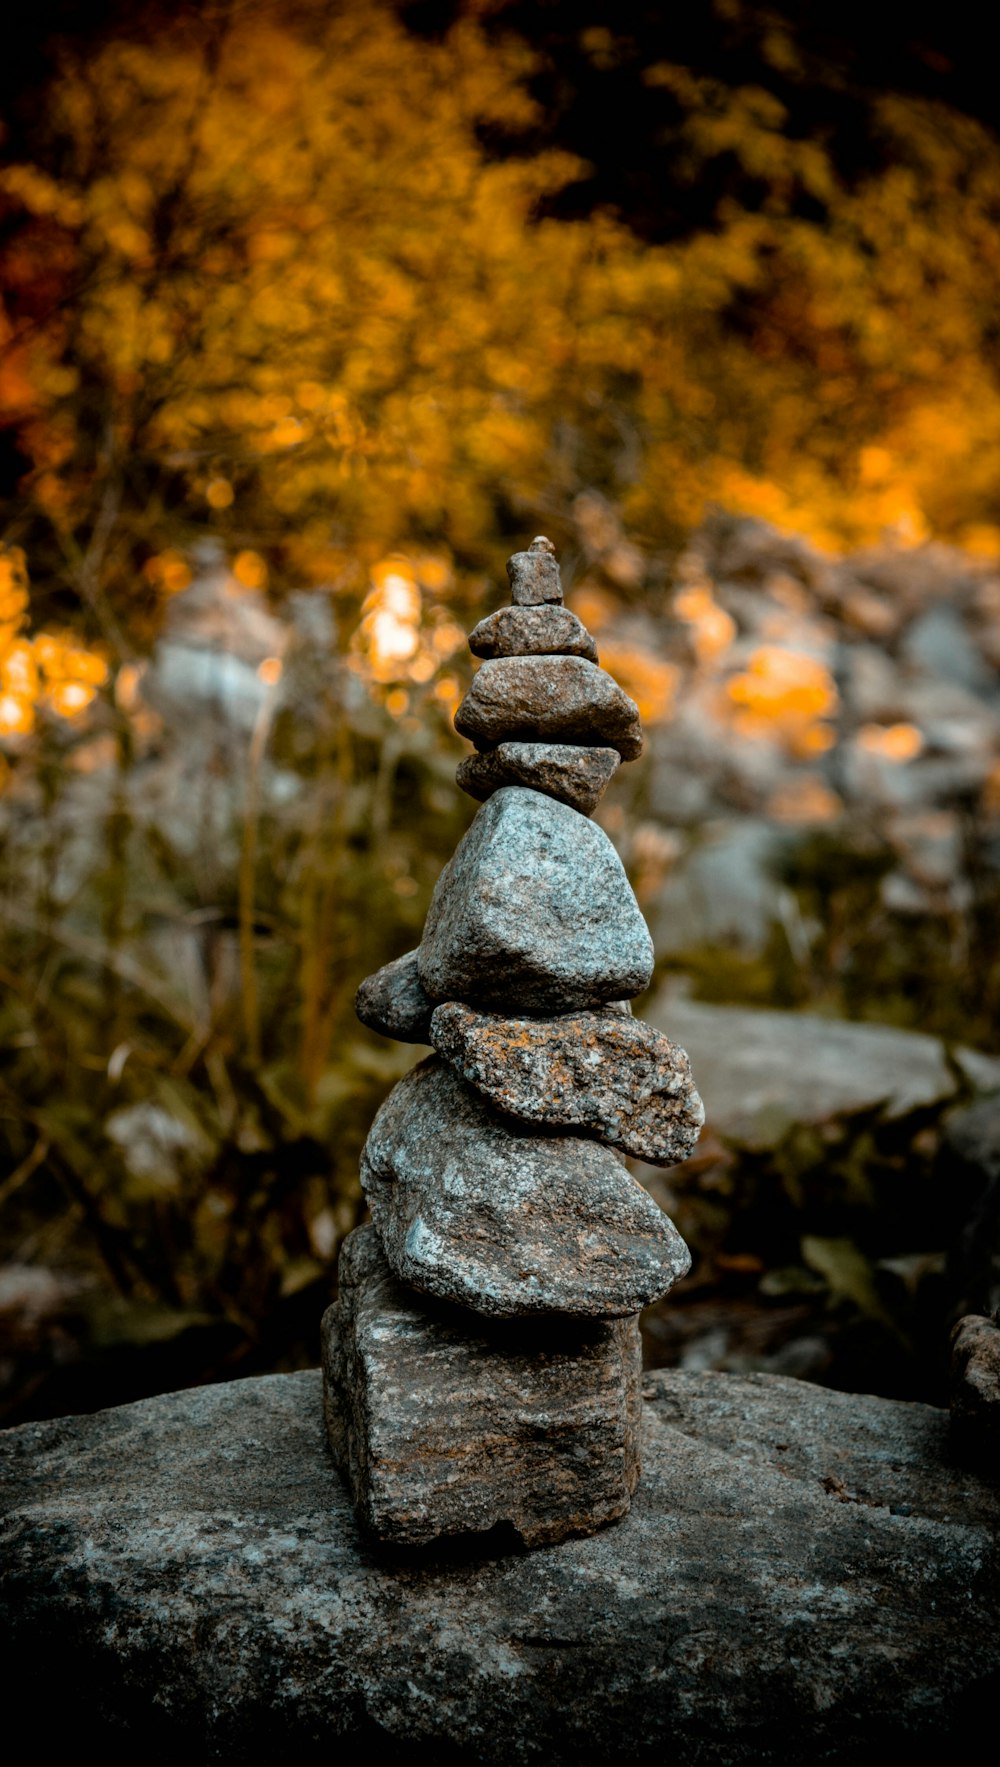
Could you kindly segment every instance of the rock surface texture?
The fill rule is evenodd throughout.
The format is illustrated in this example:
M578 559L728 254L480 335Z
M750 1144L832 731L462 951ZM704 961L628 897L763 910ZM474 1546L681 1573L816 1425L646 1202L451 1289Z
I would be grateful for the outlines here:
M953 1330L951 1352L951 1414L954 1443L961 1455L1000 1483L1000 1322L994 1317L968 1315L959 1321Z
M492 1105L521 1122L560 1126L594 1134L607 1144L651 1164L672 1165L685 1159L695 1145L704 1122L704 1109L693 1082L687 1054L643 1021L595 1011L544 1020L481 1013L454 1001L436 1008L429 1031L434 1048Z
M419 952L414 950L385 965L361 984L356 993L355 1009L360 1022L384 1035L405 1042L428 1043L430 1019L436 1005L425 992L420 982L418 966Z
M526 551L516 553L507 560L507 572L511 590L512 603L516 606L534 606L549 603L561 604L563 599L560 572L553 545L545 536L537 536Z
M640 1472L635 1401L637 1314L689 1270L690 1254L669 1218L628 1172L620 1149L668 1166L690 1153L704 1117L685 1054L666 1038L633 1018L628 1000L649 985L653 945L619 858L605 833L587 819L621 761L639 754L642 738L636 706L597 664L593 639L563 603L558 565L550 542L540 536L507 563L514 604L479 623L469 642L484 661L455 719L481 750L458 767L458 783L485 802L435 887L420 947L360 984L357 1015L370 1027L411 1042L432 1036L438 1052L399 1082L376 1116L362 1156L361 1179L373 1221L343 1249L340 1299L324 1323L325 1406L329 1439L361 1519L382 1540L417 1547L440 1535L480 1534L501 1525L524 1544L538 1545L593 1531L626 1512Z
M484 658L541 654L552 655L566 654L580 656L596 664L598 657L595 640L575 614L560 604L528 607L509 607L498 610L480 622L469 636L469 646L474 655Z
M427 916L419 959L420 982L434 1001L473 1000L489 1007L561 1012L638 994L649 984L654 948L617 853L604 831L565 805L534 791L506 786L487 800L437 882Z
M495 1317L562 1313L590 1319L634 1315L686 1273L691 1259L671 1221L608 1148L576 1136L540 1136L502 1118L446 1064L431 1057L400 1081L375 1118L362 1158L362 1184L390 1265L398 1278L436 1297ZM630 1027L635 1021L617 1017L615 1024Z
M392 1275L372 1226L352 1233L342 1251L338 1302L323 1318L323 1353L331 1444L365 1524L383 1540L415 1546L446 1534L510 1527L530 1546L589 1531L626 1513L638 1478L638 1440L641 1412L641 1346L635 1317L578 1331L566 1321L494 1326L447 1305L432 1310Z
M195 1389L80 1418L33 1424L0 1435L0 1506L4 1514L0 1597L7 1731L29 1735L37 1759L62 1758L69 1713L75 1751L108 1762L174 1767L179 1758L234 1767L269 1758L364 1767L375 1760L426 1767L636 1767L657 1762L714 1763L718 1767L871 1767L992 1731L1000 1666L999 1491L949 1460L948 1414L926 1406L829 1391L787 1378L669 1372L645 1378L641 1481L627 1517L598 1533L526 1553L506 1552L496 1535L465 1556L454 1546L417 1552L379 1546L361 1529L323 1441L320 1375L309 1371Z
M471 755L460 763L456 773L457 783L470 795L482 801L505 785L518 785L530 788L561 801L586 815L592 813L620 764L621 758L616 750L609 748L593 748L564 744L503 742L492 751Z
M635 759L642 751L642 734L637 706L606 671L578 656L503 656L483 663L455 716L456 730L486 750L501 742L534 740L615 748L624 761Z

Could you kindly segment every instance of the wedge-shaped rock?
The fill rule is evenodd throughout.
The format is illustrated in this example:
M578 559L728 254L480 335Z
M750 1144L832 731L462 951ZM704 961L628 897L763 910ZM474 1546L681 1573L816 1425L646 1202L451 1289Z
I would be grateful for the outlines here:
M485 1532L501 1524L512 1526L530 1546L592 1532L627 1512L639 1473L640 1351L637 1322L487 1322L456 1309L421 1302L392 1276L371 1227L350 1234L340 1253L338 1302L324 1317L322 1332L325 1406L330 1443L363 1524L385 1541L414 1546L444 1535Z
M564 654L581 656L595 663L599 660L594 638L575 614L562 605L548 605L501 608L481 621L469 636L469 646L474 655L486 658L535 654Z
M642 730L637 706L607 672L583 658L572 656L509 656L486 661L481 665L455 715L455 728L481 748L491 748L504 741L543 742L615 748L624 760L634 760L642 751Z
M355 1011L362 1023L388 1037L404 1042L429 1043L429 1023L435 1004L421 986L418 970L418 951L414 950L383 966L360 984L355 997Z
M642 1020L609 1013L585 1013L544 1020L479 1013L455 1001L437 1007L429 1031L435 1048L491 1105L522 1122L581 1131L648 1163L672 1166L688 1156L704 1123L704 1108L693 1081L686 1053Z
M559 567L552 542L546 536L537 536L526 550L513 554L507 561L506 567L511 589L511 597L514 604L524 606L563 602Z
M533 790L507 786L495 792L479 812L435 886L419 954L419 976L424 989L435 1001L463 1000L490 1008L518 1011L562 1012L638 995L648 984L653 968L653 944L618 856L604 831L571 808Z
M615 749L541 743L504 742L491 751L466 757L456 771L456 782L473 797L484 801L503 785L519 785L535 790L568 804L583 815L590 815L620 764L620 757Z
M561 1313L594 1318L626 1317L665 1293L690 1266L687 1248L670 1221L612 1151L584 1138L527 1132L503 1118L437 1056L426 1059L397 1085L375 1118L362 1158L361 1181L387 1258L396 1275L425 1293L493 1317Z

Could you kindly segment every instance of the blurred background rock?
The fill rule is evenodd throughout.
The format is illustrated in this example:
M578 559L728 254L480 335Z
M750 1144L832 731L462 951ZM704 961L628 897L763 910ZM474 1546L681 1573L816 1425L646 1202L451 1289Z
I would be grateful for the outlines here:
M246 4L46 6L5 66L0 175L0 459L6 498L0 566L0 1375L4 1421L105 1405L171 1386L312 1363L341 1238L362 1217L356 1159L374 1109L416 1054L368 1034L351 1011L358 979L417 942L433 880L476 808L455 789L452 714L472 672L464 633L502 598L504 556L540 528L558 544L569 600L646 720L647 754L620 774L597 816L620 849L653 932L661 967L642 1012L689 1047L710 1116L698 1153L674 1173L640 1172L693 1245L693 1276L646 1320L650 1361L799 1374L843 1387L941 1401L949 1323L1000 1301L1000 379L997 368L1000 146L972 14L915 15L905 43L872 45L861 9L696 4L684 20L647 7Z

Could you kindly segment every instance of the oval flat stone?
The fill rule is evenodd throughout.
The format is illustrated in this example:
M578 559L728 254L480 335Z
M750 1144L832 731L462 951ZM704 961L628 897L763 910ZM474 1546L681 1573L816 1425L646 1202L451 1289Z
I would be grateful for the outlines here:
M597 664L598 658L595 640L577 616L562 605L549 604L524 607L511 606L502 608L480 621L469 636L469 646L474 655L486 658L535 654L576 654Z
M426 993L436 1001L459 1000L512 1011L565 1012L634 996L647 987L653 968L653 945L620 859L604 831L574 810L536 791L504 786L484 804L438 880L427 916L419 957L419 976Z
M672 1223L608 1148L578 1137L518 1132L434 1055L410 1072L394 1089L375 1118L362 1159L361 1180L387 1260L399 1279L436 1297L496 1317L556 1313L592 1318L625 1317L664 1294L690 1266L689 1252Z
M704 1122L704 1108L693 1081L687 1054L660 1032L636 1018L607 1013L583 1013L551 1019L510 1018L476 1012L460 1002L439 1005L432 1017L430 1035L435 1048L490 1104L519 1121L585 1132L633 1157L658 1165L676 1165L691 1153Z
M518 785L532 789L565 803L582 814L590 815L621 762L616 749L553 744L504 742L492 750L467 756L456 769L456 780L461 788L479 800L485 800L504 785Z
M579 656L508 656L487 660L481 665L455 715L455 729L481 748L491 748L504 741L533 741L615 748L624 761L637 758L642 749L642 730L637 706L605 670Z
M435 1005L421 985L418 970L419 951L415 949L385 965L361 983L355 997L355 1013L363 1024L387 1037L406 1042L429 1044L429 1023Z

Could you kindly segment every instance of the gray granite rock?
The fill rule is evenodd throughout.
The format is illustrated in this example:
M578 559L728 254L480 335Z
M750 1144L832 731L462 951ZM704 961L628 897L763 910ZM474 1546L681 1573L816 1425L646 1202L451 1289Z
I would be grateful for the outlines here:
M604 832L573 809L535 791L505 786L484 804L435 886L419 953L419 976L424 989L435 1001L458 999L511 1011L566 1011L635 996L648 986L653 966L652 942L618 856Z
M691 1256L672 1223L611 1150L577 1136L530 1133L492 1109L438 1057L429 1057L397 1084L376 1116L362 1156L361 1180L383 1248L396 1276L427 1294L492 1317L564 1313L580 1318L610 1318L631 1315L666 1292L689 1268Z
M638 1437L641 1414L641 1347L637 1321L487 1322L456 1308L426 1303L393 1277L372 1226L351 1233L340 1252L338 1302L324 1316L322 1338L328 1437L362 1523L383 1541L412 1546L455 1533L484 1533L501 1524L512 1528L528 1546L593 1532L627 1512L639 1474Z
M527 550L513 554L507 561L507 572L510 584L512 601L515 605L526 606L562 602L562 591L559 567L552 542L546 536L536 536Z
M429 1022L435 1004L424 991L419 978L418 967L419 953L416 949L385 965L361 983L355 996L355 1012L362 1023L388 1037L404 1042L429 1043Z
M672 1166L690 1155L704 1122L704 1107L696 1089L686 1053L664 1035L639 1019L606 1013L582 1013L551 1019L513 1018L477 1012L459 1001L438 1006L431 1021L430 1038L438 1053L494 1107L520 1121L592 1134L604 1143L652 1164Z
M964 1089L1000 1089L1000 1060L957 1045L947 1050L936 1037L881 1025L836 1021L814 1014L711 1005L686 999L667 987L643 1008L647 1019L686 1048L704 1100L708 1124L720 1133L754 1145L770 1145L794 1123L819 1123L835 1116L882 1106L886 1119L900 1118L911 1111L958 1098Z
M406 1554L372 1544L359 1528L325 1442L318 1371L235 1381L0 1433L0 1509L4 1513L0 1598L7 1735L29 1737L36 1760L64 1757L68 1715L75 1754L170 1767L180 1759L238 1767L266 1758L357 1767L387 1759L397 1767L615 1767L666 1761L724 1767L835 1767L912 1759L933 1743L953 1752L961 1726L993 1725L1000 1663L1000 1492L948 1460L948 1413L777 1377L662 1371L646 1378L642 1479L627 1517L590 1537L519 1555L489 1537L476 1556L432 1549Z
M951 1413L953 1438L961 1455L1000 1482L1000 1324L997 1319L970 1314L959 1321L953 1331L951 1349Z
M510 656L484 661L455 715L455 729L481 748L491 748L504 741L541 742L615 748L625 761L635 759L642 751L642 730L637 706L605 670L579 656Z
M564 606L551 604L536 606L515 606L501 608L480 621L469 636L469 646L474 655L485 658L534 654L564 654L581 656L597 664L598 654L594 638L576 615Z
M460 787L482 802L504 785L520 785L561 801L585 815L591 814L620 764L620 756L615 749L541 743L503 742L494 750L468 756L457 766L456 779Z

